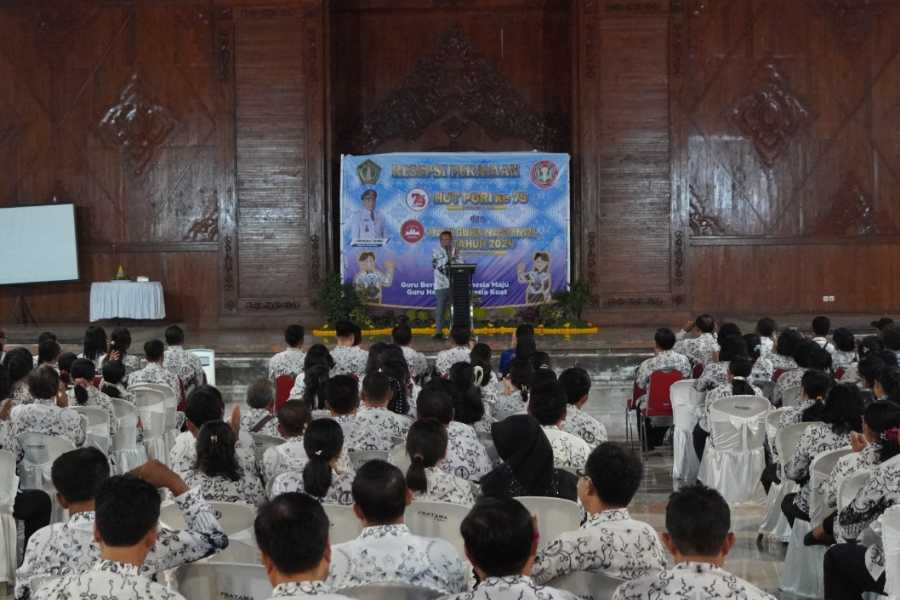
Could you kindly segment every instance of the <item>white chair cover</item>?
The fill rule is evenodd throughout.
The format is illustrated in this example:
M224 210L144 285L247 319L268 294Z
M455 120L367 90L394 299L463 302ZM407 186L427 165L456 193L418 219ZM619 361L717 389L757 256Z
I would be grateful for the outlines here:
M13 508L17 492L19 479L16 475L16 460L14 455L7 451L0 451L0 582L14 583L17 561L17 535L16 522L13 516Z
M758 530L758 534L769 536L782 543L789 543L791 528L781 509L781 504L784 498L788 494L797 492L799 488L795 482L789 480L778 483L773 482L770 486L766 501L767 507L766 515Z
M357 538L362 531L363 525L356 516L351 506L338 505L334 504L322 504L323 508L328 516L330 522L329 541L333 545L349 541Z
M331 410L323 409L317 409L312 411L311 416L312 420L324 418L332 418Z
M444 502L422 501L417 500L408 505L405 515L405 523L413 534L428 537L443 539L452 544L462 558L466 556L464 543L460 530L460 524L469 512L470 508L465 506Z
M259 433L251 433L257 465L263 465L263 455L268 448L283 444L286 441L282 438Z
M101 450L104 454L108 455L111 446L110 431L110 414L103 408L95 406L74 406L73 409L83 415L87 421L86 436L85 445L93 446Z
M146 450L143 445L138 444L138 417L136 411L132 413L119 418L119 428L112 441L111 455L115 457L118 473L124 474L146 463L148 459Z
M341 589L335 592L339 595L346 596L359 600L434 600L444 594L430 589L403 584L387 583L380 583Z
M782 394L782 407L794 407L799 404L802 392L802 386L791 386L793 387L786 388Z
M798 492L799 488L796 482L785 478L783 474L783 464L787 462L793 454L802 433L811 423L792 424L784 428L779 428L781 416L788 409L782 408L770 412L766 420L767 436L771 449L776 450L775 456L778 460L778 471L780 475L781 483L771 485L767 499L767 513L759 529L759 534L768 535L781 542L788 543L791 536L791 528L781 509L781 505L785 497L789 494Z
M673 413L673 476L673 487L677 488L680 484L692 484L696 479L699 468L699 460L694 449L692 433L699 419L699 401L703 394L693 389L694 379L683 379L672 384L670 391L670 397Z
M764 494L760 480L765 464L764 442L765 438L764 420L771 404L764 398L752 396L735 396L717 400L709 409L710 436L704 451L698 475L698 479L708 486L718 490L729 504L764 500Z
M213 349L191 349L190 352L200 359L201 366L205 376L207 385L216 385L215 352Z
M824 520L832 512L825 504L825 498L826 492L824 487L830 476L832 470L840 458L852 453L852 448L848 447L824 452L816 455L810 465L809 506L810 523L812 528L820 527Z
M257 510L251 505L239 503L219 502L212 501L208 503L212 509L222 529L229 537L238 536L249 529L252 529ZM177 530L186 529L187 526L181 509L175 503L167 503L160 507L160 524L170 529Z
M803 541L806 534L812 529L809 522L796 519L792 528L779 589L797 596L809 598L822 598L824 594L824 585L823 562L827 548L823 546L804 546Z
M362 465L371 460L382 460L387 461L389 457L388 451L373 450L369 451L363 451L349 452L349 457L354 470L358 470Z
M126 400L118 398L110 398L114 416L119 419L129 415L137 415L137 411L134 404Z
M840 484L838 496L838 511L842 510L850 504L859 492L865 485L874 469L862 469L846 477Z
M51 497L52 505L51 522L59 522L63 520L64 511L56 498L56 493L51 476L52 465L56 458L65 453L75 449L74 444L67 438L49 436L44 434L32 433L25 433L18 436L18 442L24 453L24 457L19 466L20 484L23 489L39 489L44 491Z
M399 468L404 474L409 469L411 462L405 448L405 444L398 444L392 448L389 454L388 461Z
M179 567L176 576L176 585L181 595L192 600L218 600L222 598L262 600L271 597L272 588L264 568L258 564L245 564L214 562L197 562Z
M885 561L885 570L886 576L884 592L893 600L900 596L900 505L894 505L886 510L880 518L882 529L882 538Z
M546 584L551 587L567 591L574 594L583 600L605 600L612 597L617 587L626 581L609 576L605 574L585 571L576 571L556 578Z
M538 525L540 537L539 544L540 549L551 543L560 535L565 532L577 530L581 522L581 508L579 504L573 501L565 499L548 497L526 496L522 497L516 497L533 515L537 516Z
M144 436L144 445L147 452L148 458L157 460L168 465L168 446L165 439L166 427L166 414L163 400L151 401L138 397L135 404L143 426Z

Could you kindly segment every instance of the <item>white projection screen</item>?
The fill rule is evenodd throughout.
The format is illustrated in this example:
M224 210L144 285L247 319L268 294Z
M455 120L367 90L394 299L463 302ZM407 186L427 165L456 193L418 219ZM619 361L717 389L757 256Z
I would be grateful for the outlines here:
M75 222L75 208L73 204L54 204L50 205L23 206L0 208L0 281L0 285L6 285L74 281L79 280L78 253Z

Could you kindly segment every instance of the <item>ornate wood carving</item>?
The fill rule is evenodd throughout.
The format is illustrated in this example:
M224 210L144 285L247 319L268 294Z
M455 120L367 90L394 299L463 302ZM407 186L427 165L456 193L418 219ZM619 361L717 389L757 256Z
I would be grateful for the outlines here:
M832 204L830 210L813 228L812 233L816 235L860 236L874 234L889 234L896 233L896 229L889 223L881 223L876 218L876 212L870 196L856 178L852 175L848 175L832 199Z
M525 101L505 78L476 51L459 29L452 29L442 36L433 54L422 59L400 87L386 98L347 133L343 147L350 151L362 153L373 152L384 141L397 138L416 139L430 125L446 115L454 113L481 126L492 136L522 138L539 150L556 150L565 148L567 120L562 114L541 115L531 111Z
M225 237L224 244L224 283L223 287L226 292L235 292L234 251L232 238L230 235ZM232 301L232 310L235 306L233 299Z
M120 95L119 103L108 109L101 121L99 128L106 141L112 145L118 147L125 156L135 176L143 175L157 149L161 146L178 123L172 111L156 102L145 89L143 82L138 74L134 74Z
M706 209L702 200L697 193L694 187L690 185L690 207L689 220L692 236L728 235L728 230L719 223L718 219L710 215L706 214Z
M219 236L219 216L220 212L218 194L216 190L211 191L205 203L203 215L193 221L184 237L185 240L196 241L217 241Z
M674 247L673 256L674 260L673 285L679 287L684 284L684 267L685 259L684 236L684 232L680 230L674 232Z
M801 101L793 94L785 80L774 63L768 63L763 66L764 75L761 80L754 82L753 91L737 100L730 112L732 122L738 130L751 140L765 166L771 167L787 148L794 137L811 119L809 111Z

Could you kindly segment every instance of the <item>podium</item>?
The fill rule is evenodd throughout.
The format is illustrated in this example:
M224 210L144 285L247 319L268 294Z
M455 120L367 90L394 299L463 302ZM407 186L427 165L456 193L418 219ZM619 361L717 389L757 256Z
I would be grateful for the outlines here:
M449 265L449 272L451 296L451 327L462 327L472 329L472 304L471 299L472 279L477 265L468 263L456 263Z

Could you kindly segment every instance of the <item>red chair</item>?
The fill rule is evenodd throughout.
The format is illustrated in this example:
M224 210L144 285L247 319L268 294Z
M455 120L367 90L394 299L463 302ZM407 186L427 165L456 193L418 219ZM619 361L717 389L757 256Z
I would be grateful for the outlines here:
M775 369L773 373L773 381L776 383L781 376L787 370L781 369Z
M292 375L282 375L277 377L275 383L276 389L275 410L277 411L288 399L295 382L295 377Z
M835 370L835 378L836 380L840 380L842 378L845 373L845 368L841 367Z
M648 432L647 428L648 420L653 427L670 427L673 423L673 415L670 394L671 385L683 379L681 372L669 369L651 372L647 395L647 401L642 411L641 428L642 434L642 450L648 450L647 438Z
M704 371L705 365L702 363L697 363L693 365L692 374L693 379L699 379Z

